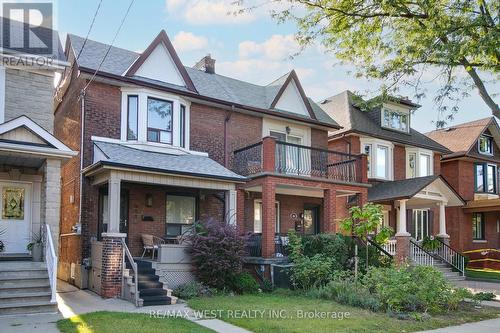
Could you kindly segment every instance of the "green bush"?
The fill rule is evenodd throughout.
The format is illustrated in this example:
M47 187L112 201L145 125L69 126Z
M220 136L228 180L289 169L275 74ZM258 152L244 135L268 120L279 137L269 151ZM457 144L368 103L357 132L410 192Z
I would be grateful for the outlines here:
M349 262L351 258L351 239L341 234L318 234L316 235L305 236L301 238L302 242L303 252L304 256L312 257L318 254L324 255L332 259L333 270L344 270L349 266Z
M371 268L365 276L363 282L370 292L376 295L383 307L388 311L397 313L404 312L441 312L447 310L456 309L458 305L466 296L463 290L453 288L450 283L446 281L441 272L432 267L422 266L418 266L410 268L404 267L397 268L393 267L387 268Z
M241 272L236 275L232 278L231 285L231 289L235 292L239 294L243 294L256 293L259 291L260 287L257 281L252 275L247 272Z
M480 292L473 295L473 299L480 301L491 301L495 299L495 294L490 292Z
M199 282L193 281L195 282L190 282L185 284L178 287L173 290L173 295L180 298L185 300L190 299L195 297L208 296L213 296L213 290Z

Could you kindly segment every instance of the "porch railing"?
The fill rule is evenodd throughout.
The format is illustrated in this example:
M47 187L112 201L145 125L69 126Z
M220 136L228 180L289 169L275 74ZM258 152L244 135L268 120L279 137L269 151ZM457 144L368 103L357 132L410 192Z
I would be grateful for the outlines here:
M388 253L393 256L396 254L396 241L395 239L391 239L386 242L386 243L382 245L382 248Z
M441 240L442 239L437 238L439 242L439 247L434 251L437 256L444 261L460 272L464 277L465 273L465 257L460 253L452 248Z
M56 255L55 249L51 233L50 226L47 224L45 224L46 228L45 233L46 231L45 248L45 260L47 268L51 290L51 302L56 304L57 300L56 298L57 286L57 273L58 259Z
M247 241L247 251L250 257L262 257L262 234L251 234ZM274 257L284 257L288 256L288 236L285 234L275 234L275 238L274 240L275 246Z
M134 302L136 307L139 306L139 301L138 282L139 284L138 277L138 269L137 264L134 260L128 248L124 239L122 237L121 241L123 249L124 254L123 255L123 271L125 270L126 264L125 266L127 259L133 272L134 282L133 286L134 288ZM122 290L124 289L123 287Z
M428 266L434 266L434 257L428 252L418 245L414 240L410 240L410 257L413 262L417 265Z
M249 176L263 172L274 172L280 174L331 179L346 182L363 182L362 155L354 155L325 149L317 148L279 141L273 140L273 145L265 145L262 141L257 143L234 151L233 171L244 176Z

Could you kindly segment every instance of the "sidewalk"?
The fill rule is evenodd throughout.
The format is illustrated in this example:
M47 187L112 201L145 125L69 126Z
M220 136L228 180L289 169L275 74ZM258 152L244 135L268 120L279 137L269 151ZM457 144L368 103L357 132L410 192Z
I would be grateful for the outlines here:
M135 307L132 303L119 299L104 299L92 292L87 290L81 290L62 281L58 281L58 292L57 296L58 306L60 313L53 314L14 315L1 317L0 324L0 332L19 333L33 333L33 331L48 333L59 333L56 324L58 320L85 313L99 311L115 311L120 312L143 313L149 314L152 311L162 312L163 311L187 311L190 317L188 319L201 325L220 333L251 333L248 331L217 319L204 320L195 317L191 309L184 303L162 306Z
M422 333L485 333L500 332L500 319L492 319L488 320L472 323L463 324L458 326L453 326L432 330L419 332Z

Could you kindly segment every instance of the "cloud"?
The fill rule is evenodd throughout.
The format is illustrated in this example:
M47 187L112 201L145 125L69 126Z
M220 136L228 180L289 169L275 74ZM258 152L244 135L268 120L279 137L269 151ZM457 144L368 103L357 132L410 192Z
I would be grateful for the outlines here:
M176 34L172 41L172 42L177 52L190 51L201 50L207 48L208 44L208 40L206 37L194 35L194 34L190 32L181 31Z
M244 12L234 16L234 13L239 11L244 8L233 0L166 0L166 9L169 15L180 17L187 21L189 23L194 25L223 24L242 24L252 22L258 18L253 12Z
M242 58L249 58L255 56L261 56L267 59L276 60L281 60L294 55L300 50L300 47L295 39L293 35L282 35L276 34L261 43L258 43L254 41L244 41L239 44L239 56Z

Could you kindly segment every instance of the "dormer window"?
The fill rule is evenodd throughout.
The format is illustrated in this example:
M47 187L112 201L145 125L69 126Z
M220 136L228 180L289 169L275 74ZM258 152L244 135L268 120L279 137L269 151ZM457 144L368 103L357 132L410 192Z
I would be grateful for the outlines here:
M481 135L481 136L478 141L479 151L481 154L488 155L493 155L493 139L491 136L485 135Z
M390 129L405 132L409 132L409 112L400 111L387 108L384 108L382 114L382 126Z
M142 88L137 89L131 88L122 88L121 141L134 141L138 144L167 145L189 149L189 124L190 102L177 95L170 94Z

